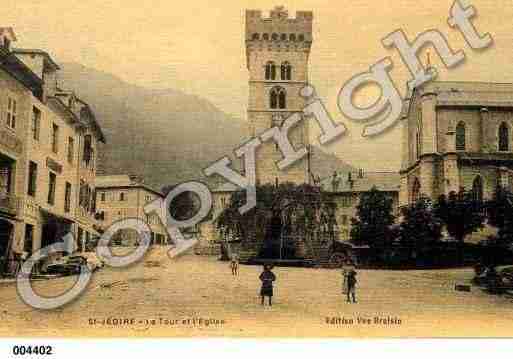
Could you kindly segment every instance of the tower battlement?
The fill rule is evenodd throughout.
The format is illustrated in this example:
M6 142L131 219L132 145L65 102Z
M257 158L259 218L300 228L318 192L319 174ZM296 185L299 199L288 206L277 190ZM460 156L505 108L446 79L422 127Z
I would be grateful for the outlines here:
M312 31L313 13L310 11L297 11L295 17L289 17L288 11L283 6L278 6L270 11L269 17L263 17L261 10L246 10L246 41L293 42L312 42Z

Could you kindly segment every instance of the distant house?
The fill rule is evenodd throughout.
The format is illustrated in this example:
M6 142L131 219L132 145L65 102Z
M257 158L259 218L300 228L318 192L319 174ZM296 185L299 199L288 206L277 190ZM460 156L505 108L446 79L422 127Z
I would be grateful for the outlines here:
M155 200L164 197L161 192L144 183L142 179L136 176L126 175L108 175L104 176L97 176L96 181L96 197L97 209L102 220L102 226L104 230L114 223L123 219L130 218L137 218L142 220L150 227L151 233L151 241L155 244L169 244L169 238L165 226L161 221L157 213L145 214L144 207ZM126 238L120 238L121 241L133 242L137 239L131 234L126 234Z
M366 172L361 169L355 172L349 172L341 174L335 173L330 177L325 178L321 182L321 187L324 192L328 192L332 197L333 201L337 204L336 217L339 233L339 241L347 241L350 239L351 224L351 218L355 217L357 212L356 208L360 200L361 194L369 191L374 187L380 191L384 192L393 200L394 215L398 215L399 200L400 178L399 173L395 172Z

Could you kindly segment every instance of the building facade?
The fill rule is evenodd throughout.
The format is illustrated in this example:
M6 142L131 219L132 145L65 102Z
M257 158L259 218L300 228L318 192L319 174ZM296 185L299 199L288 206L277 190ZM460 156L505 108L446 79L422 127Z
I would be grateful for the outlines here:
M312 26L313 16L312 12L301 11L296 13L296 18L289 18L288 13L283 7L277 7L270 11L269 19L262 17L262 12L258 10L247 10L245 35L247 66L249 73L249 97L247 114L250 136L257 136L273 126L281 126L284 120L293 114L298 114L302 117L302 111L305 105L305 99L300 96L300 90L308 83L308 64L312 40ZM256 168L257 182L262 184L280 182L308 183L309 179L308 157L281 171L275 164L282 159L282 155L275 143L271 140L257 149L256 160ZM308 127L306 121L302 120L289 133L289 139L296 148L305 146L308 142Z
M102 220L102 227L105 229L114 223L123 219L130 218L137 218L142 220L147 223L151 231L152 244L170 244L169 236L165 227L156 213L146 214L143 208L148 204L159 198L163 199L165 196L160 192L143 183L141 179L135 176L125 175L96 176L96 201L99 215ZM126 232L119 235L119 241L126 244L133 244L137 239L136 233L130 233Z
M6 131L8 140L11 149L6 149L6 169L11 164L11 170L5 170L7 181L3 181L16 204L14 232L3 254L6 263L4 270L9 271L9 267L20 257L25 258L41 248L59 241L68 233L74 236L78 250L83 252L98 235L98 222L94 201L94 178L96 174L96 154L94 150L105 139L90 107L73 93L64 91L57 85L57 74L59 67L48 53L41 50L12 48L12 43L16 40L12 35L8 47L4 47L0 73L2 84L0 91L1 131ZM88 191L83 190L87 185Z
M13 30L9 28L0 28L0 273L8 271L13 254L16 249L18 239L23 237L23 196L25 187L26 171L26 157L27 149L25 141L27 130L32 109L32 97L41 96L42 81L16 57L11 53L11 45L16 39Z
M342 242L349 241L352 225L351 219L356 217L357 213L357 207L363 194L374 188L382 192L392 200L393 214L397 219L399 212L399 174L396 172L367 172L360 170L343 174L334 173L332 177L324 179L321 183L321 187L323 191L330 194L330 198L336 205L335 220L336 218L338 229L338 240Z
M414 90L407 100L402 120L403 137L400 204L405 205L414 201L423 195L435 200L442 194L447 195L462 188L473 191L478 199L491 198L497 185L511 188L513 184L513 146L512 137L513 115L513 84L462 82L432 82Z

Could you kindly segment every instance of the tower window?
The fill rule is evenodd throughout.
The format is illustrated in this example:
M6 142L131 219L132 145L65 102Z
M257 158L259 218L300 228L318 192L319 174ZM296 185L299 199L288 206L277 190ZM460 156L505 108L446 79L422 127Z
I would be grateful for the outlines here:
M255 40L259 40L259 38L260 38L258 33L255 33L252 35L252 39Z
M276 67L273 61L268 61L265 67L265 79L268 80L275 80L276 76Z
M294 34L290 34L289 38L290 40L291 41L296 41L296 35Z
M456 128L456 150L459 151L465 151L466 149L466 132L465 123L463 122L459 122Z
M291 66L289 62L285 62L281 64L281 79L284 80L291 80Z
M299 34L298 39L300 41L304 41L305 38L303 34Z
M273 87L275 88L271 89L270 96L270 108L273 109L285 109L286 107L286 90L281 87Z
M269 40L269 35L270 34L264 33L262 37L264 41L265 40Z
M287 35L285 34L281 34L281 39L282 41L286 41L287 39Z
M273 33L272 36L272 40L274 41L278 40L278 34L277 33Z
M503 122L500 126L498 135L499 141L499 146L498 144L499 151L509 151L509 129L506 123Z

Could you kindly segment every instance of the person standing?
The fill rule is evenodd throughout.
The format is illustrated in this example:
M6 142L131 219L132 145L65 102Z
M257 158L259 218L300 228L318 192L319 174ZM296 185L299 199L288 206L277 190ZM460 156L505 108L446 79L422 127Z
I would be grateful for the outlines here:
M357 273L355 269L353 268L349 269L347 275L347 302L351 304L351 296L352 298L353 303L356 303L356 288L357 278L356 280Z
M233 277L238 275L239 264L238 257L235 255L233 255L231 260L230 265Z
M271 265L266 264L268 265L264 265L264 269L259 278L262 283L260 294L261 298L261 305L264 305L264 300L267 295L269 306L272 306L273 288L273 283L277 278L271 270L272 269Z

